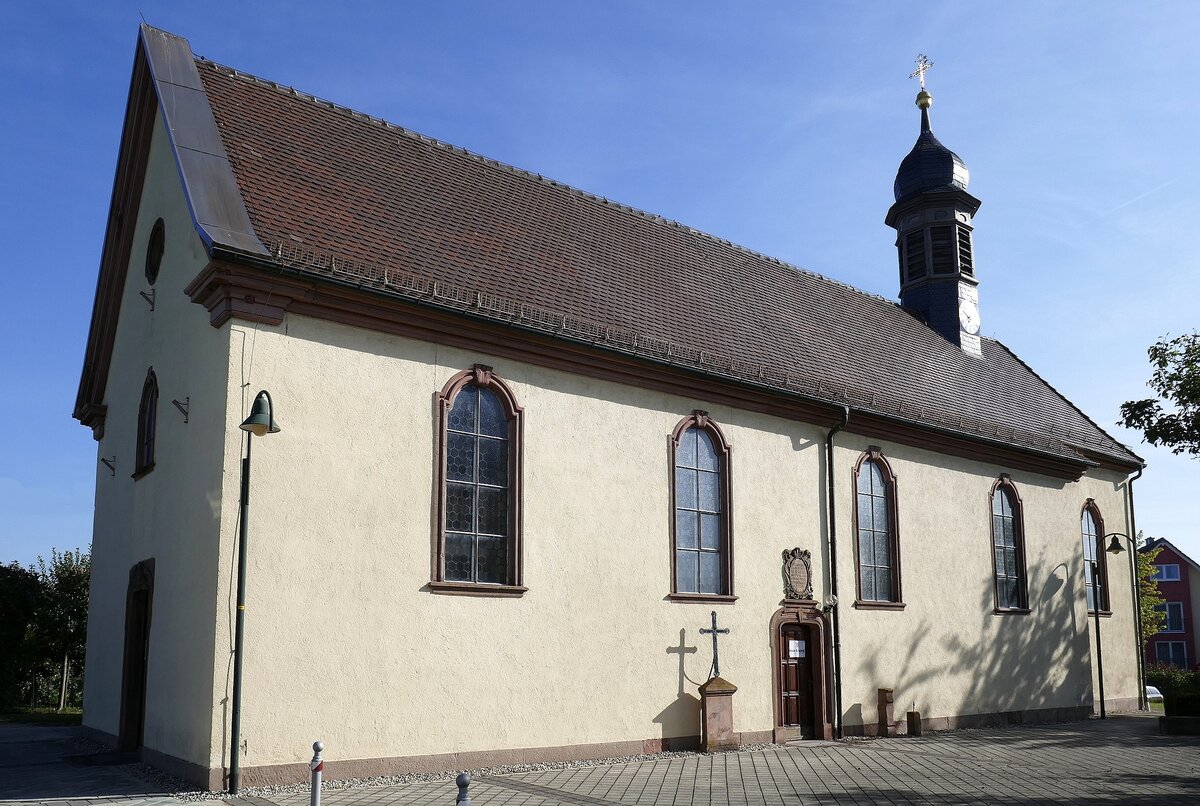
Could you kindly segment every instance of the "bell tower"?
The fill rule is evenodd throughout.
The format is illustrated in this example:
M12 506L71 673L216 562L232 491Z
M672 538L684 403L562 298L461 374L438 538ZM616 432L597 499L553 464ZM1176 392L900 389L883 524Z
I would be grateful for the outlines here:
M924 86L924 74L932 64L921 54L912 77L919 77L922 85L915 102L921 111L921 128L916 144L900 165L894 184L894 201L884 222L897 230L901 305L968 354L980 356L978 288L973 255L972 220L981 202L966 191L970 175L964 162L934 137L928 112L933 98Z

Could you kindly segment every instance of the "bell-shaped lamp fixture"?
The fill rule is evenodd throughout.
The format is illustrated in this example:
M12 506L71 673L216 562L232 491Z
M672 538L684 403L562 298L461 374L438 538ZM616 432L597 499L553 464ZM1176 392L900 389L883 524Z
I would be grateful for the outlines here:
M241 429L260 437L269 433L274 434L281 430L273 417L273 408L270 394L265 390L261 390L255 398L250 415L240 426Z
M1106 550L1107 552L1115 555L1123 552L1124 550L1119 541L1119 534L1112 534L1110 543Z

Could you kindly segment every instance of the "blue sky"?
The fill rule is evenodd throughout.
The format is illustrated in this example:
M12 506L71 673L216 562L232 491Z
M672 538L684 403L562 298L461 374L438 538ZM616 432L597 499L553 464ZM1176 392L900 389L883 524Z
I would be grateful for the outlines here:
M897 296L893 232L883 224L896 168L917 137L916 81L908 79L917 52L930 54L933 130L971 167L971 192L983 201L974 233L984 335L1000 339L1101 425L1149 461L1137 488L1137 526L1200 557L1200 463L1140 444L1140 435L1115 427L1120 402L1146 395L1146 348L1158 337L1200 328L1200 253L1192 237L1200 211L1200 92L1200 4L1192 2L791 2L429 2L107 2L5 4L0 35L0 91L5 110L0 135L0 228L9 258L0 280L4 394L0 396L0 561L30 562L48 550L89 544L97 454L89 431L70 418L91 310L140 13L147 22L188 38L196 53L629 205L651 211L888 298Z

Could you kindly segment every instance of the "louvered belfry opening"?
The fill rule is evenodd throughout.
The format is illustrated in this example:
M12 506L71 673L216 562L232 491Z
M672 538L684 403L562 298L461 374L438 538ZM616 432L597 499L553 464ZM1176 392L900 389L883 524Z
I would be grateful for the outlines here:
M901 286L924 279L931 271L935 275L947 275L957 273L974 276L970 227L962 224L933 226L912 231L902 235L897 242L900 270Z

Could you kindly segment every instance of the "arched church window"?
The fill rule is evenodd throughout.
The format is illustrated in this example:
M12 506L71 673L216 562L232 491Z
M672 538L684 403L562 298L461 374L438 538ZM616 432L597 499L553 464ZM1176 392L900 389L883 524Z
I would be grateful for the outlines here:
M1102 518L1098 508L1092 499L1088 499L1084 507L1081 518L1081 525L1084 565L1084 579L1089 612L1105 612L1109 610L1109 599L1106 560L1106 555L1099 543L1104 533Z
M896 493L896 477L878 447L872 446L860 458L855 470L855 520L856 534L855 551L857 571L858 607L896 606L901 604L900 566Z
M472 588L502 592L520 592L522 570L520 541L521 429L522 410L506 385L486 366L479 365L452 378L438 397L440 460L438 533L433 588Z
M159 394L156 376L152 368L149 368L145 379L139 405L137 425L137 437L135 453L135 478L142 476L154 468L155 461L156 430L157 422L157 406Z
M995 608L1005 611L1025 611L1028 606L1024 549L1023 514L1021 501L1015 486L1007 476L1003 475L993 486L991 495L993 563L994 567Z
M718 426L702 411L697 411L677 424L670 438L672 493L672 597L679 598L733 596L730 446Z

